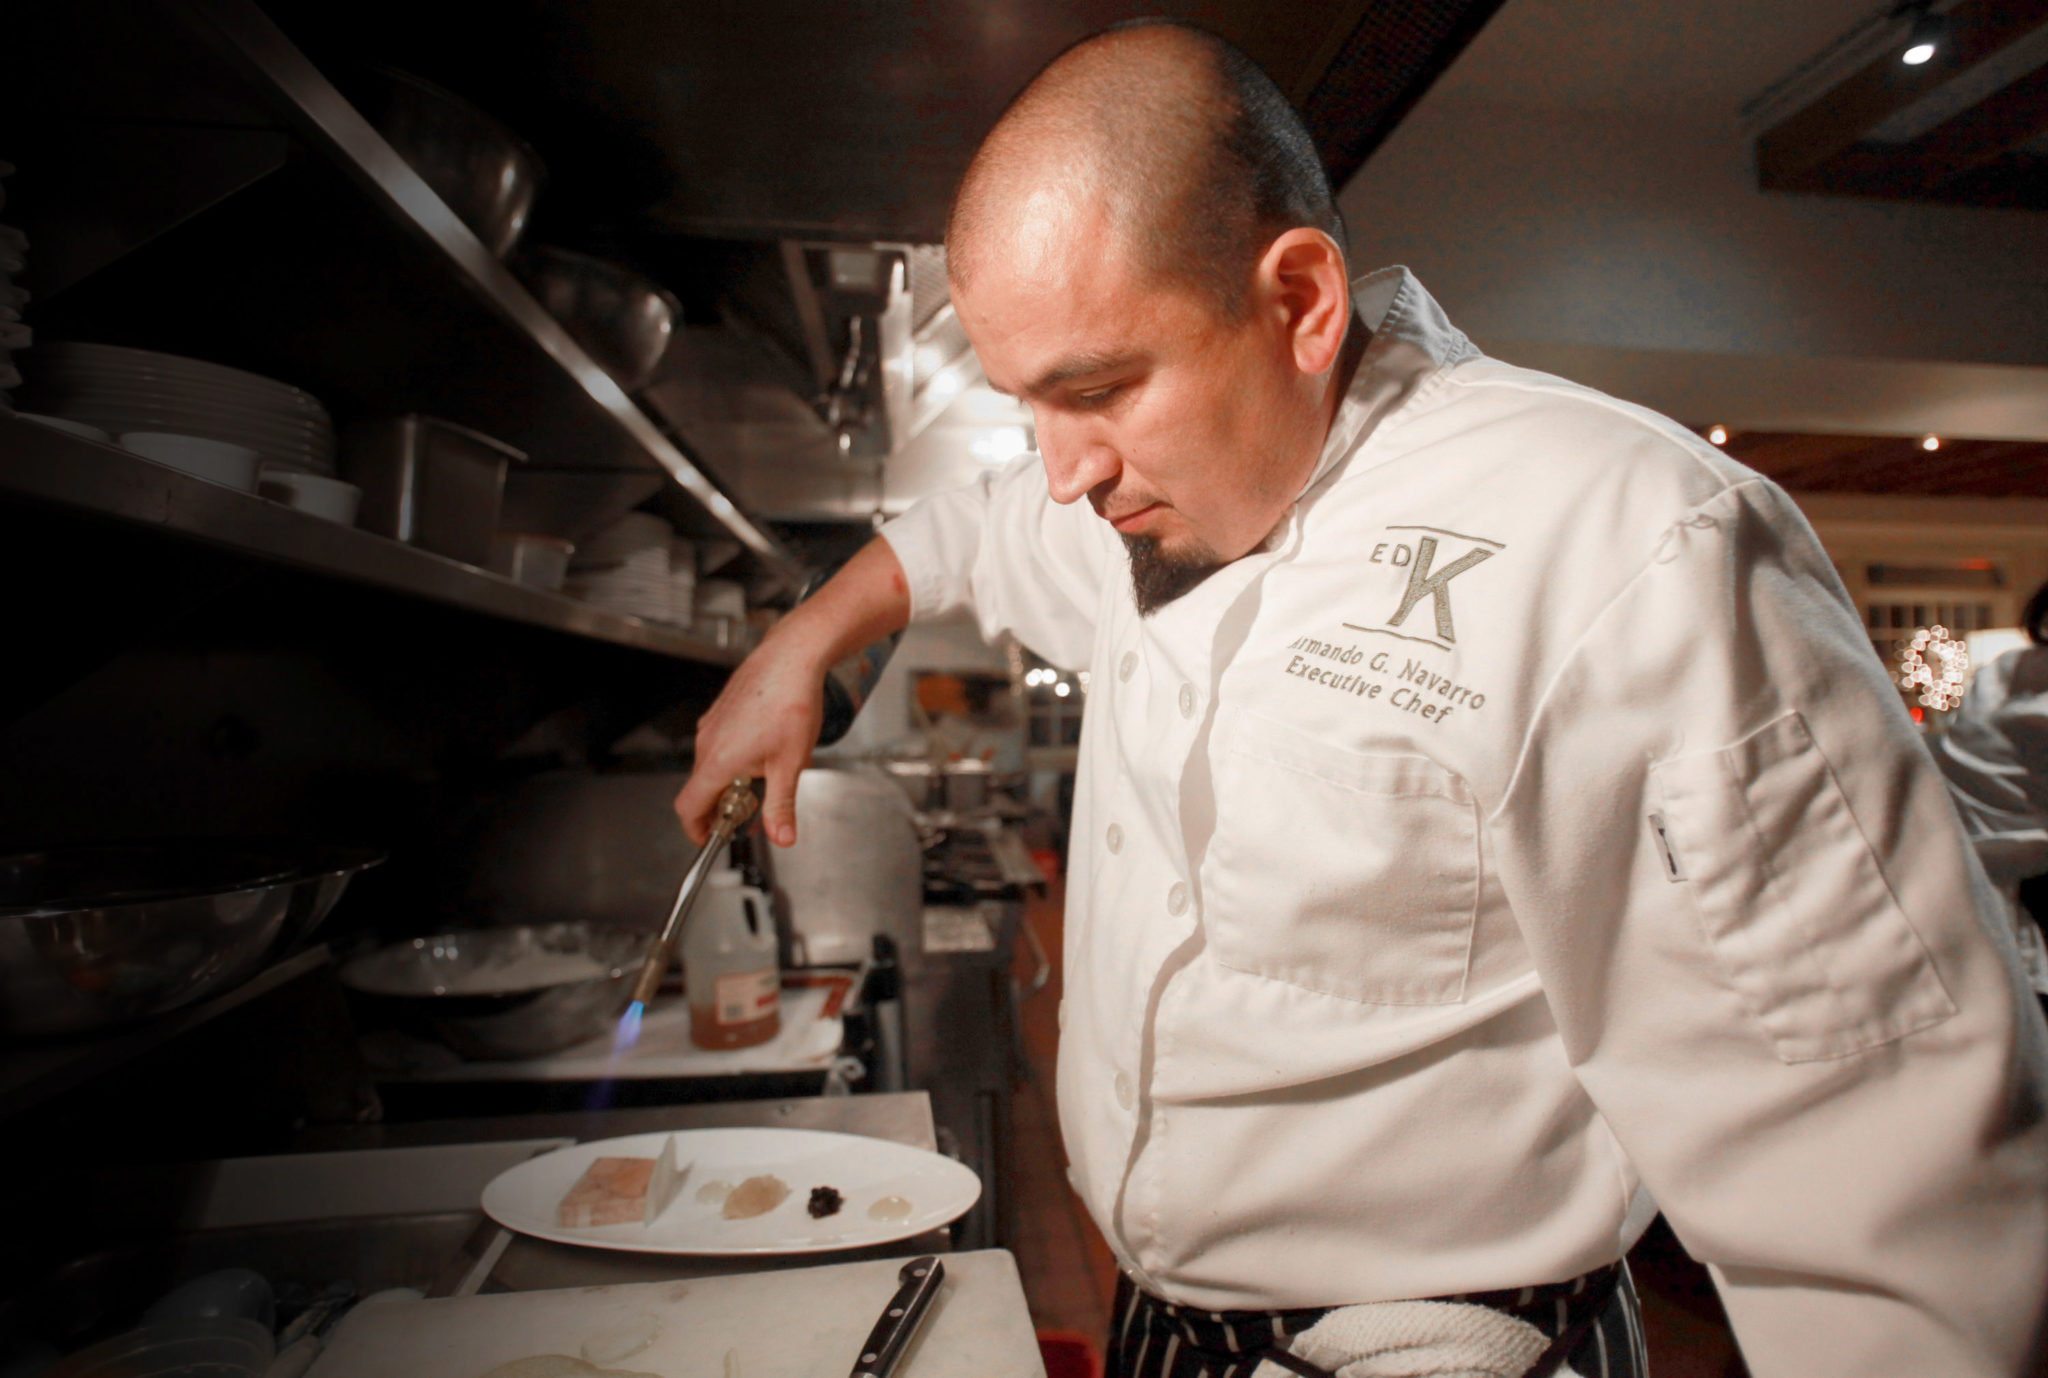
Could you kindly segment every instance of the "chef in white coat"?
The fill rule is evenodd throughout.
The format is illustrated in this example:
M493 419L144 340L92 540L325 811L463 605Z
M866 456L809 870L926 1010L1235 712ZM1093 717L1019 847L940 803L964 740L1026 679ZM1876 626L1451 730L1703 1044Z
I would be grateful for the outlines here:
M974 159L947 238L954 300L991 383L1031 405L1040 455L911 510L764 640L699 727L697 770L676 806L698 837L722 781L766 776L765 828L786 845L826 665L910 620L964 609L1058 664L1093 670L1072 829L1057 1097L1074 1182L1126 1274L1108 1354L1112 1374L1639 1372L1641 1354L1617 1261L1659 1209L1715 1277L1757 1378L2013 1375L2028 1361L2048 1284L2048 1039L2021 1007L2009 926L1827 559L1783 492L1659 415L1483 356L1404 269L1348 281L1340 225L1307 137L1279 94L1242 56L1186 28L1121 29L1072 49L1025 90Z

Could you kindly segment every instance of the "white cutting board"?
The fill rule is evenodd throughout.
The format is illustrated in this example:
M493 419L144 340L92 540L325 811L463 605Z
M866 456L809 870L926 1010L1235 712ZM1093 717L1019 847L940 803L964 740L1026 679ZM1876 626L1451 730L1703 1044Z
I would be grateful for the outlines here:
M897 1286L903 1258L683 1281L377 1303L358 1307L343 1320L306 1378L485 1378L504 1365L551 1354L590 1365L520 1365L504 1378L592 1378L595 1373L677 1378L848 1378L864 1340ZM1015 1260L1004 1250L940 1255L947 1277L915 1344L896 1370L897 1378L1045 1378Z

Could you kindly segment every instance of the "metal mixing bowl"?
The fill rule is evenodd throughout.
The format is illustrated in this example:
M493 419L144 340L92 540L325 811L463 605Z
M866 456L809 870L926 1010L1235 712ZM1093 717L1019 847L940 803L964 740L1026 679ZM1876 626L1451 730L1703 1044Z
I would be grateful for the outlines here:
M367 114L389 143L496 257L509 253L525 227L545 172L538 154L505 127L464 100L412 74L389 68L378 68L366 95Z
M432 1032L464 1056L488 1060L526 1059L560 1051L608 1033L628 1004L629 982L648 943L647 933L577 922L452 932L418 938L373 952L344 965L340 980L365 1003L369 1019Z
M682 308L676 298L652 280L613 263L555 247L531 246L522 251L514 268L538 301L625 390L633 391L651 379L668 347Z
M381 859L370 853L249 843L161 842L61 847L0 857L0 1032L31 1036L83 1033L161 1014L231 988L257 971L271 954L304 938L323 919L355 873Z

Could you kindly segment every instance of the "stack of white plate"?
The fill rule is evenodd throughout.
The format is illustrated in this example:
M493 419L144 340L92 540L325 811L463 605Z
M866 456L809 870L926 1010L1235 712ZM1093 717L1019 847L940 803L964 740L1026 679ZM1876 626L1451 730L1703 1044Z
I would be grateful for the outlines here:
M0 224L0 412L8 409L7 391L20 385L22 378L13 360L13 351L26 349L30 342L30 330L22 321L22 308L29 294L12 283L25 267L26 237L18 230ZM10 164L0 161L0 178L4 178L14 170ZM5 190L0 187L0 208L5 206Z
M670 552L673 530L669 523L651 514L634 512L627 515L578 546L564 588L568 594L615 613L659 622L671 621L673 603Z
M225 366L163 353L100 344L55 342L37 348L31 373L36 409L117 434L136 431L165 432L222 441L256 450L265 468L328 476L334 475L335 433L328 413L315 397L290 385Z

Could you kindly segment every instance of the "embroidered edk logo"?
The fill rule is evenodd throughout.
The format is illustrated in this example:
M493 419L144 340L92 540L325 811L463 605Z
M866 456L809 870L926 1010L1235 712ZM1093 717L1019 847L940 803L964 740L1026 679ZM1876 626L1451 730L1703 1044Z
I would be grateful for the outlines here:
M1388 531L1427 533L1418 535L1411 547L1405 540L1378 543L1368 558L1370 563L1407 566L1407 583L1397 606L1381 628L1345 623L1346 628L1359 631L1379 631L1448 648L1457 641L1449 585L1453 579L1471 570L1506 547L1501 543L1436 528L1417 526L1389 526ZM1419 627L1406 634L1390 631L1403 625L1426 598L1434 615L1434 637L1413 634ZM1439 565L1440 536L1470 543L1471 548Z

